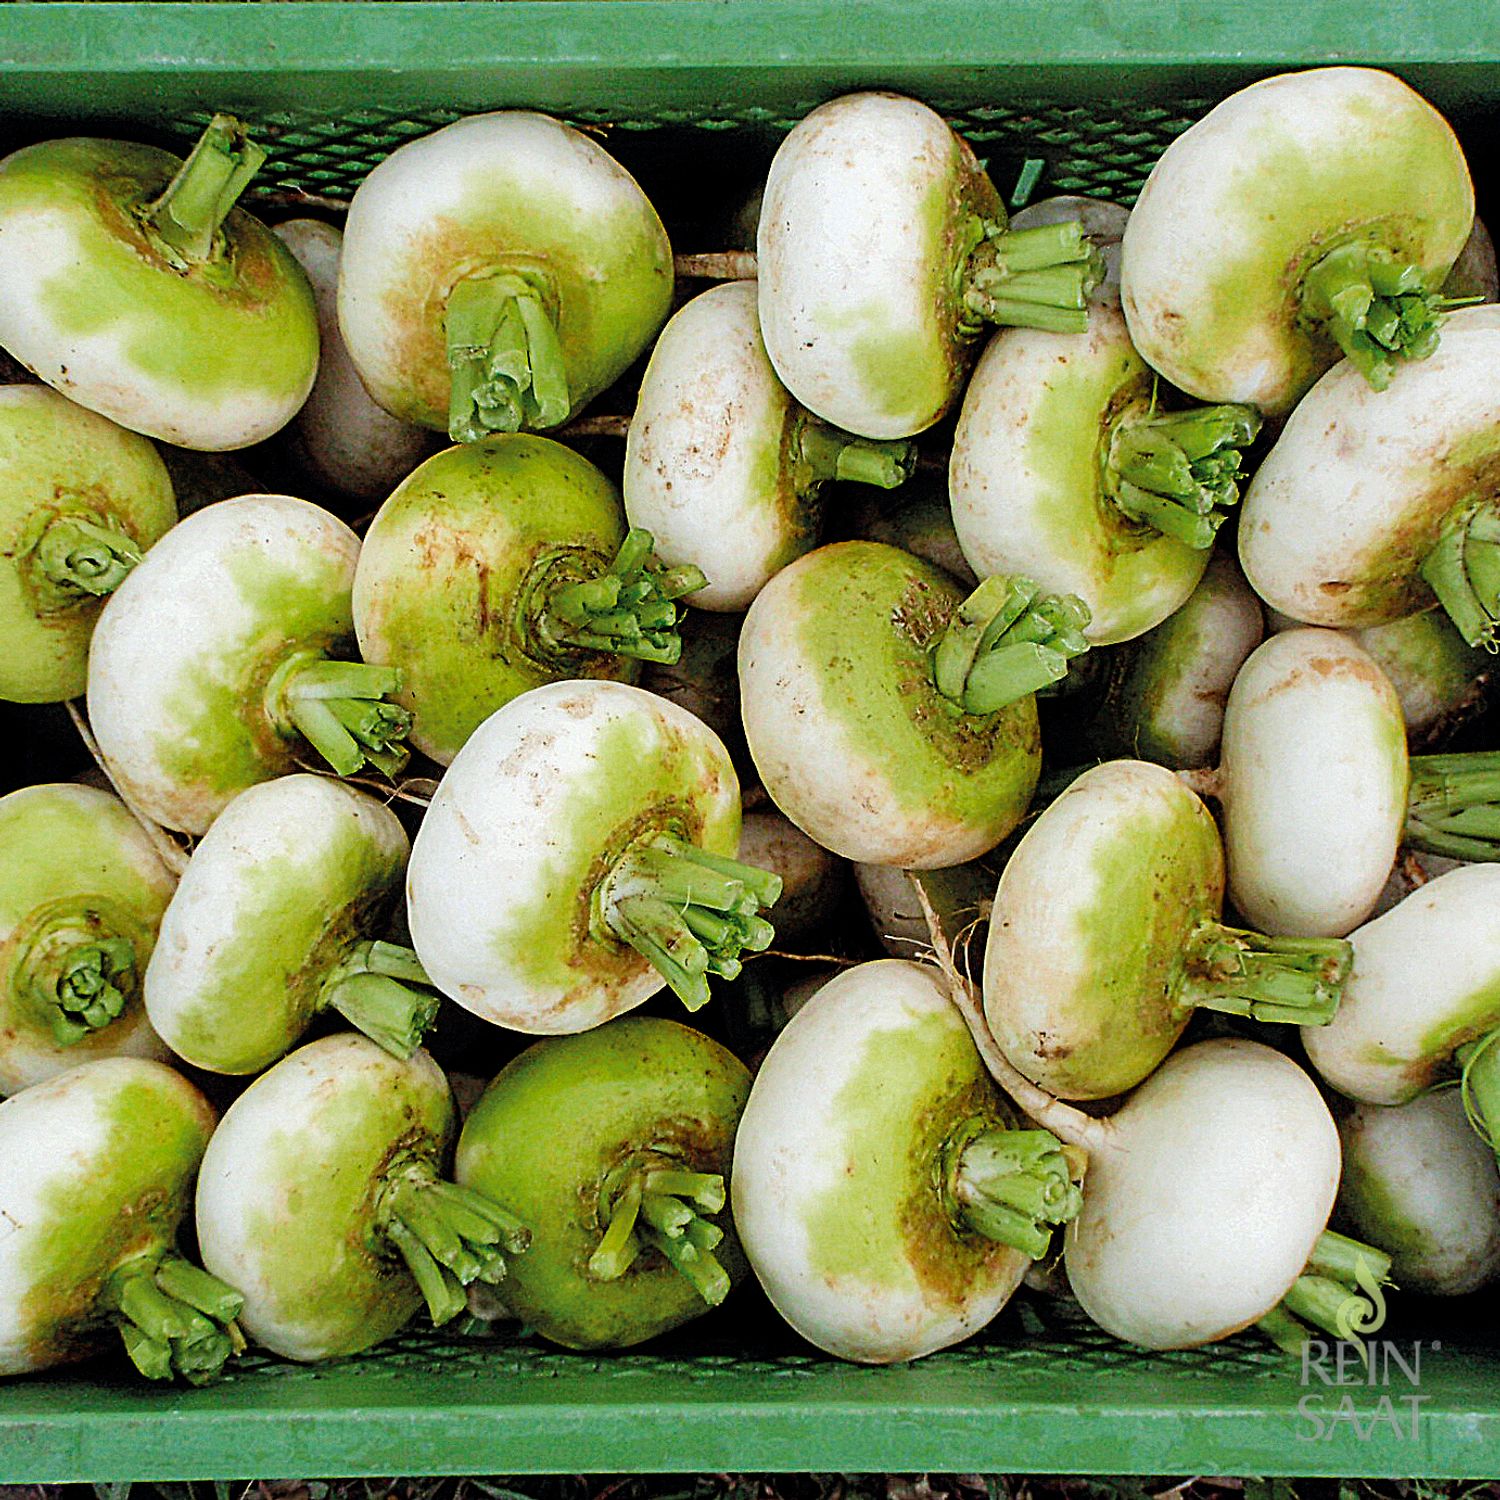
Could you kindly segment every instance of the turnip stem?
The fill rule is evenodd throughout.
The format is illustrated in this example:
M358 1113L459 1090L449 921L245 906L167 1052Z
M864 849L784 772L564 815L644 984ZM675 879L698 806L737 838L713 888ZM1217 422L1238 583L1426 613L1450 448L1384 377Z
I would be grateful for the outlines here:
M121 1266L101 1289L100 1305L116 1317L128 1356L144 1376L165 1380L176 1374L194 1384L203 1384L217 1376L228 1357L245 1346L234 1320L243 1308L243 1298L228 1285L172 1253L160 1257L146 1256Z
M1382 1250L1331 1230L1325 1230L1315 1244L1305 1269L1309 1273L1344 1282L1351 1286L1358 1285L1361 1273L1377 1282L1388 1282L1392 1267L1391 1258Z
M1458 508L1445 520L1437 542L1422 563L1420 572L1469 646L1500 651L1497 633L1500 629L1500 511L1494 502L1472 498Z
M703 587L707 579L693 566L668 567L655 557L651 532L632 527L608 568L591 576L577 577L577 558L570 555L555 570L555 582L545 577L533 589L536 630L544 643L557 652L599 651L667 665L678 662L683 644L676 628L683 608L675 601Z
M316 651L296 652L277 668L267 685L265 699L269 716L284 734L299 733L339 776L351 775L370 763L389 776L398 773L410 756L402 741L412 725L410 712L384 699L399 689L401 678L398 669L326 658Z
M1353 1340L1355 1331L1370 1321L1376 1310L1368 1300L1339 1281L1324 1276L1303 1274L1295 1281L1282 1300L1282 1304L1291 1314L1337 1338Z
M444 317L450 380L449 434L456 443L474 442L492 434L556 427L566 421L572 407L563 347L541 276L502 271L465 277L449 293Z
M1354 959L1351 944L1344 939L1274 937L1204 921L1188 938L1172 998L1182 1007L1196 1006L1263 1021L1303 1025L1326 1024L1335 1014Z
M41 613L52 613L72 608L80 602L112 593L141 559L142 553L136 541L112 519L94 513L64 512L49 519L31 546L28 562L29 579Z
M1210 548L1230 506L1237 504L1241 449L1253 441L1260 428L1260 418L1250 406L1221 405L1159 415L1127 412L1114 426L1109 437L1104 476L1105 491L1122 514L1196 549Z
M1077 221L1018 230L975 219L970 228L972 247L963 274L964 332L975 336L986 323L1031 327L1057 332L1080 333L1087 329L1088 295L1103 277L1103 260Z
M1465 1112L1473 1128L1494 1149L1500 1152L1500 1044L1500 1029L1496 1029L1459 1047L1455 1054L1455 1061L1460 1070L1460 1085Z
M673 257L674 273L679 278L715 280L754 280L758 274L758 259L754 251L726 251L677 255Z
M323 987L320 1006L337 1010L345 1019L391 1054L405 1059L413 1055L436 1016L440 1001L414 952L394 944L367 941L357 944L331 972Z
M497 1284L507 1274L503 1249L511 1255L525 1250L531 1234L512 1215L473 1190L439 1180L430 1164L420 1161L406 1164L386 1179L377 1209L378 1225L405 1260L425 1299L433 1323L439 1325L458 1315L466 1304L463 1288L474 1281Z
M231 115L216 114L166 188L142 213L146 225L176 256L189 263L202 263L214 257L216 235L228 213L266 158L266 151L250 140L242 124Z
M1075 1163L1057 1138L1046 1130L987 1129L962 1144L952 1175L952 1193L964 1221L977 1232L1040 1260L1047 1252L1054 1227L1075 1218L1082 1206L1082 1194L1072 1179Z
M1265 1313L1257 1322L1255 1326L1285 1352L1300 1357L1309 1336L1307 1327L1296 1318L1281 1304L1277 1304Z
M1392 1260L1380 1249L1326 1229L1316 1242L1303 1271L1278 1305L1265 1315L1256 1325L1289 1353L1299 1353L1306 1341L1308 1323L1340 1340L1359 1343L1361 1334L1378 1329L1385 1313L1381 1284L1388 1283Z
M1428 289L1420 267L1398 260L1387 248L1356 240L1329 251L1305 273L1300 290L1302 319L1323 328L1376 391L1389 386L1398 361L1427 358L1436 348L1444 309L1460 304Z
M647 958L691 1011L699 1008L709 1000L708 972L732 979L740 971L742 950L763 951L774 938L774 929L758 912L780 898L781 880L772 874L708 852L667 834L628 850L605 877L599 892L600 909L609 931Z
M659 1250L674 1267L689 1280L705 1303L716 1307L726 1298L731 1287L728 1275L711 1251L701 1249L684 1236L674 1237L648 1227L641 1233L646 1242Z
M108 1026L121 1015L138 984L135 947L130 940L114 932L99 912L81 910L55 913L19 951L16 972L17 987L46 1010L54 1041L67 1047Z
M654 1169L645 1174L644 1188L648 1193L672 1195L689 1199L705 1212L716 1213L722 1210L726 1201L724 1181L721 1175L674 1169Z
M1404 842L1411 849L1460 859L1491 861L1500 859L1500 754L1491 751L1462 754L1417 756L1410 759L1411 774Z
M807 474L802 479L802 487L809 488L831 479L869 484L885 489L895 488L909 478L915 467L917 455L916 444L903 440L882 441L854 436L809 416L801 425L796 436L797 451Z
M939 691L967 713L991 714L1066 675L1069 659L1089 649L1083 632L1090 619L1087 606L1073 595L1043 595L1034 581L1018 576L996 575L986 580L963 602L930 653L933 680Z

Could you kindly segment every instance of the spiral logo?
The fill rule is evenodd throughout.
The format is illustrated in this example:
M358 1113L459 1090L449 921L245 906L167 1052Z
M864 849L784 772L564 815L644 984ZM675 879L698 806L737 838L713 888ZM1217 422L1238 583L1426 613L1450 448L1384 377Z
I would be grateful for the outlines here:
M1387 1313L1386 1304L1379 1280L1371 1271L1366 1258L1362 1255L1356 1259L1355 1278L1361 1293L1353 1293L1340 1304L1336 1314L1336 1326L1340 1338L1346 1341L1358 1343L1364 1335L1378 1331L1385 1324Z

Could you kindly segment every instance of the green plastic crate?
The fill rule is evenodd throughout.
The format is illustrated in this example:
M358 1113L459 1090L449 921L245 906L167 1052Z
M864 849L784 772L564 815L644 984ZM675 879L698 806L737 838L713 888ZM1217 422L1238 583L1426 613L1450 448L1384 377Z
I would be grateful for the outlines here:
M823 99L856 87L887 86L926 98L975 141L1004 190L1029 156L1048 163L1042 189L1131 198L1165 143L1230 90L1283 67L1342 61L1390 66L1451 115L1465 140L1487 205L1500 111L1500 7L1492 0L1312 0L858 0L649 0L386 4L48 4L0 6L0 134L19 142L65 128L187 139L215 108L240 112L273 150L257 195L266 201L343 197L392 146L470 111L535 106L602 129L677 225L693 224L705 193L691 174L711 162L709 186L752 182L787 125ZM746 1290L715 1318L640 1352L606 1357L562 1353L530 1340L464 1343L413 1334L360 1358L311 1369L252 1355L208 1391L150 1388L96 1368L0 1384L0 1482L305 1475L686 1470L942 1470L1494 1477L1500 1470L1500 1346L1493 1299L1394 1312L1373 1377L1346 1367L1343 1388L1248 1336L1197 1352L1148 1357L1045 1305L1040 1315L1013 1307L980 1339L906 1367L873 1370L837 1363L805 1347Z

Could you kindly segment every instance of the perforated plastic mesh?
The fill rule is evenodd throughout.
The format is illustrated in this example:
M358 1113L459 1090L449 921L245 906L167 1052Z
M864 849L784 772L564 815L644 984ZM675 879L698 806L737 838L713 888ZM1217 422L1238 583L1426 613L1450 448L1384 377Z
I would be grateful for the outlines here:
M959 107L940 99L930 100L983 155L993 150L1046 161L1046 192L1103 196L1127 203L1133 201L1149 169L1166 145L1212 106L1212 99L1176 100L1171 108L1108 99L1085 105L1038 101L1009 105ZM291 192L347 200L365 174L399 145L459 119L466 110L433 109L414 114L369 107L330 118L320 113L288 112L244 115L256 138L270 150L270 159L248 196L264 198ZM666 108L622 114L600 109L557 111L574 124L606 131L637 132L703 130L725 135L783 133L819 101L810 99L796 110L771 110L740 102L700 111ZM191 142L207 122L208 113L195 113L170 122L169 131Z

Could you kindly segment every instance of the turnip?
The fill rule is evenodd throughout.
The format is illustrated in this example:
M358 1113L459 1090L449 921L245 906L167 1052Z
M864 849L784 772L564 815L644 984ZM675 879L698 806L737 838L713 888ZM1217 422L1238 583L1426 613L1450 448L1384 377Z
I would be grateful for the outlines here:
M1485 863L1456 868L1427 882L1389 911L1352 932L1354 966L1339 1013L1329 1026L1303 1032L1309 1058L1323 1078L1341 1093L1370 1104L1403 1105L1447 1078L1461 1078L1463 1097L1478 1130L1493 1144L1500 1126L1500 1049L1494 1045L1500 1022L1500 865Z
M1439 351L1418 364L1404 366L1381 393L1371 389L1352 360L1333 367L1302 400L1247 489L1240 531L1240 560L1253 587L1271 606L1307 623L1350 628L1391 622L1439 601L1469 645L1495 649L1500 592L1495 556L1500 553L1500 518L1495 512L1500 434L1500 308L1469 308L1452 316Z
M110 1058L85 1063L0 1103L0 1276L0 1375L23 1373L84 1358L108 1347L116 1329L133 1364L150 1379L181 1377L196 1385L211 1380L244 1341L235 1322L243 1299L229 1286L182 1258L174 1247L215 1117L207 1101L186 1080L160 1063L136 1058Z
M1397 859L1368 920L1384 915L1413 892L1439 875L1473 862L1426 854L1418 855L1404 850Z
M660 220L632 177L594 140L544 114L510 111L471 116L398 148L362 181L348 210L339 288L339 322L350 355L369 394L391 414L468 442L496 432L557 427L622 374L647 345L668 314L673 284L671 249Z
M40 386L0 385L0 626L6 649L0 664L0 698L28 703L61 701L83 693L89 641L102 604L146 551L176 520L172 482L150 442Z
M372 400L363 387L340 334L337 317L337 284L343 237L339 229L320 219L290 219L274 229L306 273L315 297L321 348L318 374L309 397L283 435L294 462L317 483L348 499L370 502L382 501L431 450L432 440L425 429L391 416Z
M1366 918L1391 868L1407 814L1409 772L1404 720L1395 690L1367 653L1344 633L1304 628L1276 634L1251 653L1235 680L1226 705L1216 790L1222 804L1230 895L1242 915L1271 932L1307 936L1343 936Z
M115 796L92 787L52 784L25 787L0 799L0 975L0 1094L12 1094L90 1059L123 1054L164 1058L165 1048L148 1023L141 1001L141 980L176 880L158 857L148 835Z
M983 860L915 873L890 865L862 863L853 866L857 887L875 936L888 955L894 958L916 958L931 942L921 906L912 885L919 880L927 899L948 932L959 934L987 918L997 879L996 870Z
M504 1281L508 1256L525 1250L531 1234L516 1216L483 1195L443 1179L458 1121L443 1073L422 1050L400 1060L357 1033L342 1033L298 1048L255 1081L228 1109L203 1159L195 1204L204 1265L240 1288L244 1296L243 1327L253 1340L290 1359L312 1361L358 1352L402 1329L425 1303L433 1323L442 1325L464 1312L466 1285Z
M1188 598L1203 574L1218 527L1237 500L1241 453L1259 431L1259 416L1247 406L1169 409L1159 406L1156 377L1132 346L1123 318L1115 308L1098 307L1082 337L1024 328L1001 332L987 346L966 392L955 433L949 475L953 520L965 556L976 573L1017 572L1035 578L1044 589L1081 596L1094 617L1087 633L1093 645L1128 640L1159 624Z
M854 93L817 107L795 126L777 150L767 180L757 239L760 320L767 354L783 383L804 407L846 431L877 439L907 438L937 422L959 394L979 334L993 322L1081 333L1088 323L1088 294L1101 275L1100 258L1076 222L1009 231L1001 198L967 144L933 111L918 101L887 93Z
M1149 1076L1177 1041L1197 1006L1264 1021L1319 1024L1332 1017L1349 970L1350 944L1336 939L1272 937L1223 925L1224 857L1214 820L1202 802L1170 771L1145 761L1107 761L1078 777L1041 813L1017 845L1000 876L990 914L983 976L985 1016L1003 1053L1024 1076L1062 1098L1097 1099L1125 1092Z
M153 1027L176 1053L194 1066L233 1075L260 1072L293 1047L314 1017L327 1009L337 1013L397 1056L411 1056L437 1011L437 996L412 986L427 983L412 951L381 940L391 909L399 899L409 844L397 816L372 797L328 778L300 773L249 787L224 809L197 846L164 918L145 978L145 1002Z
M249 495L211 505L183 521L158 543L111 598L95 630L89 663L88 714L110 772L126 799L167 828L201 833L238 791L294 770L301 759L315 753L343 776L368 763L390 775L405 765L409 714L385 698L399 686L399 672L350 660L355 634L349 598L360 544L348 527L317 505L282 495Z
M972 589L979 582L963 554L953 522L945 475L937 483L930 471L919 471L906 486L890 494L868 490L852 502L843 517L847 534L855 538L881 542L900 548L932 563Z
M530 687L564 678L634 678L637 661L673 662L680 653L677 599L702 585L702 574L692 567L665 568L653 554L651 533L626 529L618 491L600 470L560 442L514 433L448 449L424 462L382 506L364 539L353 584L354 621L363 658L402 674L395 701L412 712L411 742L432 758L448 764L478 725L493 712Z
M1151 1349L1186 1348L1221 1339L1253 1324L1286 1348L1301 1347L1308 1323L1346 1341L1379 1326L1380 1288L1391 1266L1384 1252L1326 1229L1340 1176L1338 1130L1315 1085L1295 1063L1271 1048L1242 1038L1217 1038L1186 1047L1166 1060L1111 1117L1098 1119L1058 1100L1016 1070L991 1034L973 988L956 969L936 914L925 909L948 996L964 1019L988 1071L1036 1124L1088 1157L1083 1207L1066 1231L1065 1265L1072 1291L1089 1316L1115 1336ZM1163 1246L1172 1251L1164 1273Z
M775 905L777 938L783 944L807 938L834 922L847 881L847 864L811 840L773 808L761 808L743 814L738 855L740 862L772 874L781 881L781 892Z
M639 684L695 715L719 736L738 766L749 765L740 717L737 652L742 616L687 608L679 619L678 632L682 642L682 653L674 663L645 663Z
M1031 1261L1045 1255L1053 1227L1079 1212L1081 1159L1044 1130L1025 1129L988 1077L973 1043L933 969L889 958L850 968L822 986L783 1029L760 1067L736 1137L732 1197L734 1220L753 1269L778 1311L806 1340L837 1356L872 1364L909 1360L952 1344L986 1325L1014 1293Z
M740 951L766 949L774 933L759 911L781 892L778 878L734 861L740 833L739 786L723 744L702 722L663 699L628 684L596 681L547 684L514 699L477 728L443 777L414 842L406 886L412 943L431 982L460 1005L494 1023L531 1034L583 1031L641 1003L666 984L693 1010L708 1002L710 974L733 979L741 969Z
M1343 1170L1338 1199L1338 1216L1356 1235L1377 1241L1391 1256L1393 1278L1406 1290L1453 1297L1475 1290L1500 1278L1500 1171L1493 1151L1470 1130L1459 1091L1452 1089L1426 1094L1398 1107L1358 1105L1338 1122L1343 1148Z
M1425 100L1392 74L1369 68L1328 67L1266 78L1232 95L1172 142L1154 166L1124 230L1121 300L1136 348L1166 380L1204 401L1252 403L1268 414L1289 411L1316 378L1344 353L1353 378L1373 391L1386 388L1402 361L1426 359L1436 347L1444 300L1438 291L1471 231L1475 198L1462 151L1446 121ZM1391 432L1404 425L1393 411Z
M1086 648L1087 610L1075 599L1046 596L1028 579L994 576L968 596L942 571L898 549L874 542L852 541L823 546L782 570L763 589L745 618L739 645L742 714L750 751L767 792L782 812L818 843L847 859L921 869L963 863L991 849L1020 820L1036 783L1040 759L1033 691L1065 675L1069 659Z
M822 527L822 489L835 478L893 489L909 476L917 456L910 442L876 442L841 432L804 410L783 387L764 351L757 314L757 283L745 281L721 284L699 295L674 314L652 351L628 432L623 487L630 524L650 530L665 561L700 567L708 582L692 596L696 608L743 611L774 572L817 545Z
M1210 763L1219 750L1227 694L1246 658L1260 643L1265 629L1261 605L1229 555L1215 551L1200 582L1188 599L1160 625L1109 653L1097 653L1105 668L1086 722L1073 734L1087 753L1102 757L1133 756L1182 770Z
M747 1269L725 1207L735 1132L750 1086L750 1074L735 1057L709 1038L667 1019L624 1017L589 1032L534 1043L497 1076L464 1124L456 1157L455 1180L509 1206L533 1229L534 1244L511 1268L503 1288L506 1304L524 1323L554 1342L573 1348L627 1347L682 1324L722 1302Z
M1089 196L1059 195L1033 202L1010 215L1010 227L1015 231L1039 226L1064 224L1076 220L1087 238L1099 252L1102 264L1100 279L1090 294L1091 300L1118 307L1120 298L1120 269L1123 235L1129 216L1128 208L1107 200Z
M0 162L0 282L7 290L0 312L0 343L40 377L75 401L137 432L196 449L242 448L274 434L298 411L313 384L318 358L318 328L312 292L294 257L261 223L233 205L266 156L232 116L216 115L185 162L155 147L91 138L59 139L22 148Z
M1438 744L1484 708L1495 663L1491 652L1468 645L1443 610L1431 609L1384 625L1370 626L1352 633L1389 679L1400 700L1409 740L1414 746Z
M1443 287L1445 298L1467 301L1476 300L1487 303L1494 303L1500 295L1500 270L1497 266L1495 245L1483 221L1476 215L1470 235L1449 273Z

